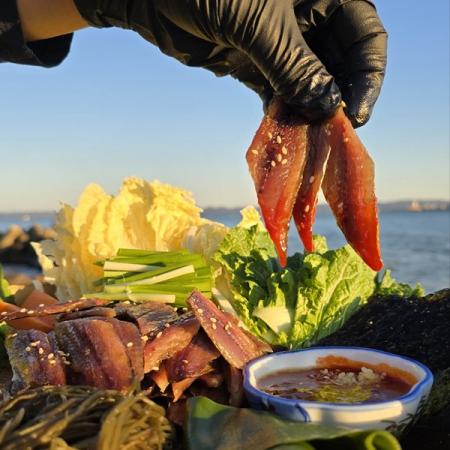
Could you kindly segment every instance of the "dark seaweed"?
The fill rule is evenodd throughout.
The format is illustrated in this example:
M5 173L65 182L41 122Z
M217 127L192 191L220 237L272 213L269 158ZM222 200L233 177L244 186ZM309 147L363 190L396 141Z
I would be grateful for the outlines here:
M450 288L419 298L415 297L405 298L396 296L374 297L337 332L321 340L317 345L349 345L373 348L411 357L427 365L434 372L435 380L431 395L418 422L403 436L402 445L403 450L436 450L450 449Z
M321 340L317 345L350 345L374 348L411 357L425 364L434 372L450 367L450 289L446 289L421 298L412 297L406 298L396 296L378 297L371 298L339 331Z

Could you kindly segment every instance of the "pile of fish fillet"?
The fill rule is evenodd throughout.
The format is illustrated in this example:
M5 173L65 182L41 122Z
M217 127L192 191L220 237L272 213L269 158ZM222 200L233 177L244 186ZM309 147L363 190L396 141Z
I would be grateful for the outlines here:
M51 326L44 330L15 330L7 335L5 344L13 373L12 381L8 389L11 394L26 388L47 385L88 385L103 389L127 390L140 385L153 398L158 398L167 407L168 416L173 422L183 424L185 399L193 395L204 395L222 403L240 406L243 400L242 381L242 369L248 361L271 351L271 347L242 328L236 317L218 309L212 301L203 296L200 292L194 291L188 298L188 310L176 309L164 303L148 302L140 304L123 303L111 303L98 299L89 299L39 307L33 310L23 310L3 315L2 319L13 326L15 321L26 318L55 318Z
M376 199L374 189L374 163L354 130L342 107L329 119L318 123L305 123L279 99L275 99L271 104L251 144L246 156L252 178L254 182L261 211L267 229L275 245L282 266L286 265L287 251L287 239L290 221L294 219L298 232L306 250L310 252L314 250L312 229L315 218L318 194L321 188L341 230L349 243L373 271L379 271L382 267Z

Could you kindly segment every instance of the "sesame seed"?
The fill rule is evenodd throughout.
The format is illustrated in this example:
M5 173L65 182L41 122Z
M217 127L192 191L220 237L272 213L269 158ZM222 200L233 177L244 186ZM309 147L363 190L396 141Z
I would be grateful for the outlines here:
M268 132L267 135L269 139L272 139L273 138L273 134L270 132Z
M283 159L281 154L277 154L277 156L276 157L278 162L281 162L282 160Z
M213 323L212 326L213 329L215 330L217 327L215 323Z
M9 314L5 311L4 311L0 314L2 315L4 315L2 316Z
M168 324L167 322L164 326L166 327L164 328L169 328L170 326L169 322Z
M185 359L184 360L183 358L182 363L187 364L188 364L189 361Z
M65 360L62 362L66 365L71 365L71 363L69 361Z
M203 314L203 309L199 308L198 307L197 311L199 314Z
M313 183L315 178L316 177L312 176L309 178L309 183Z
M43 308L45 305L41 303L41 304L38 305L38 307Z
M47 357L49 358L47 359L53 359L54 357L54 353L49 353Z
M28 310L27 314L32 315L30 314L34 314L34 311L32 310Z
M309 211L310 207L310 205L306 205L304 211L307 213Z
M155 366L150 369L153 371L158 371L159 369L159 367L157 366Z
M31 350L31 347L27 346L25 350L28 352L32 351Z
M38 350L38 352L40 355L44 354L44 350L41 346Z
M156 338L158 338L162 336L162 331L161 331L156 334Z
M52 365L56 364L57 361L54 359L53 359L48 362Z
M276 166L276 162L275 161L271 161L271 166L274 167Z
M281 150L281 152L285 155L287 155L288 151L286 147L284 145Z
M8 336L11 338L13 338L17 336L19 334L16 333L14 333Z
M216 323L217 321L217 319L213 317L211 317L210 320L211 322Z
M129 348L133 347L133 342L129 342L125 345Z
M349 138L347 137L346 136L343 140L344 144L345 143L349 142Z
M280 136L278 135L276 138L277 143L280 144L281 144L282 140Z
M37 347L40 343L39 339L38 341L35 341L30 344L32 347Z
M283 165L287 164L288 160L287 159L283 159L281 162L282 166Z
M26 313L27 311L27 309L25 308L23 308L21 309L20 310L21 313Z
M252 149L251 152L256 155L258 155L258 150L254 149Z
M224 328L226 331L230 328L230 323L227 323Z
M85 348L84 354L87 356L91 354L91 351L88 347L86 350Z
M147 337L149 336L144 336L146 335L142 336L141 335L141 340L145 342L147 342L149 338Z

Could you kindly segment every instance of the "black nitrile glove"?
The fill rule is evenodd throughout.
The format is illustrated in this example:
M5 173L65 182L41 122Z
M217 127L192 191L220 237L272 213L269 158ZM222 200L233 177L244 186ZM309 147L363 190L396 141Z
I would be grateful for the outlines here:
M386 58L386 34L371 3L359 0L155 0L74 0L80 13L91 25L99 27L117 26L133 30L157 46L165 53L188 65L207 68L219 76L228 74L238 79L267 99L274 94L279 95L307 120L326 118L334 112L342 100L341 93L347 105L347 110L355 125L361 125L368 120L382 83Z

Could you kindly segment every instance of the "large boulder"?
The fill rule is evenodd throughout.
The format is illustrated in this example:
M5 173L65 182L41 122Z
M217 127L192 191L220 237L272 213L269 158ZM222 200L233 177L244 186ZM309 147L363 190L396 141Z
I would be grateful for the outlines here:
M31 242L39 242L45 239L50 239L54 238L55 234L54 230L50 228L45 228L40 225L33 225L30 229L26 230L17 225L12 225L2 236L0 233L0 263L7 264L18 264L32 267L39 268L37 257L31 245Z

